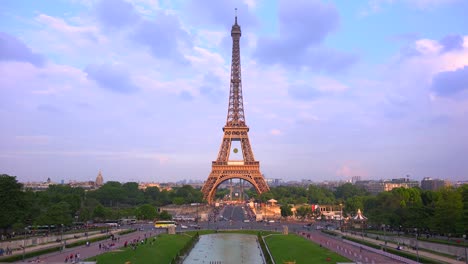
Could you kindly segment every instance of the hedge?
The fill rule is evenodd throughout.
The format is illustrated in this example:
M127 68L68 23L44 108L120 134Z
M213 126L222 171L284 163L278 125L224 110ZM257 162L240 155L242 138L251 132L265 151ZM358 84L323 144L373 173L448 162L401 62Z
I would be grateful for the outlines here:
M267 247L264 241L260 232L259 232L257 236L258 237L258 241L260 245L262 251L265 258L266 264L272 264L273 262L269 253L267 249Z

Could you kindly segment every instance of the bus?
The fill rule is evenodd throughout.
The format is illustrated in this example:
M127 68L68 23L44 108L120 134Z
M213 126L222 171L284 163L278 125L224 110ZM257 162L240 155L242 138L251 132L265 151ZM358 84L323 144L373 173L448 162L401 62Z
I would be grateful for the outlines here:
M154 223L154 227L157 228L167 228L173 226L171 227L176 227L176 222L174 221L155 221Z
M122 225L133 225L137 223L137 220L133 218L123 218L119 220L119 224Z

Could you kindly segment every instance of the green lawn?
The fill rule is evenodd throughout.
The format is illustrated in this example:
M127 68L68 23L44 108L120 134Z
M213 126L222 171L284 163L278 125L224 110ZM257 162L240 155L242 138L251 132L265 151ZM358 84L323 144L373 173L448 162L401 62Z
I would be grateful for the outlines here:
M297 264L310 263L326 263L347 262L351 262L350 260L314 243L294 234L288 235L272 235L265 238L265 241L276 263L282 263L285 261L296 261ZM326 261L328 257L330 261Z
M189 241L190 237L182 234L174 235L161 234L156 239L155 243L151 245L152 238L148 239L148 244L138 246L135 251L129 247L116 252L110 252L88 259L92 261L97 261L98 264L123 264L127 261L129 261L133 264L141 264L152 263L157 264L159 263L168 264L176 255Z

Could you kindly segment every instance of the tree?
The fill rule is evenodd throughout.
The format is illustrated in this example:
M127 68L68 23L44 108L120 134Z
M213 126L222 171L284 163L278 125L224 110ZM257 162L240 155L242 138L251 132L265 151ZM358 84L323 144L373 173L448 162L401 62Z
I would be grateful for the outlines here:
M292 208L290 205L285 204L280 207L281 211L281 216L284 217L288 217L293 215Z
M364 208L364 202L363 204L364 197L360 196L355 196L347 199L344 205L343 212L349 214L356 214L357 210L359 209L363 210Z
M157 216L158 219L163 220L170 220L172 219L172 215L170 214L165 210L164 210L158 215L160 216Z
M64 202L60 202L51 206L38 218L37 223L40 225L54 225L59 226L63 224L64 225L71 225L73 220L72 215L71 217L70 207L68 203Z
M442 198L437 201L435 209L434 220L435 227L442 233L459 233L463 232L463 228L461 220L463 219L463 205L461 193L451 188L445 188L440 190Z
M302 219L304 219L312 215L312 210L310 206L302 206L296 209L296 215Z
M4 232L9 228L16 222L21 222L24 216L24 213L26 209L26 204L24 198L24 192L22 192L22 184L18 183L15 176L10 176L3 173L0 177L0 206L2 213L0 213L0 228L2 228Z
M346 183L336 188L336 190L334 193L336 198L339 199L347 200L349 198L356 196L360 196L367 195L367 192L361 187L354 185L350 183Z
M124 203L132 205L137 205L143 203L144 199L144 195L142 191L138 187L138 183L134 182L127 182L122 185L125 194L125 198L122 203Z
M147 187L144 193L145 199L147 203L152 203L157 204L158 201L160 197L160 191L158 187Z
M141 220L153 220L155 219L157 215L157 211L155 207L150 204L146 204L139 206L136 211L137 213L137 218Z
M308 188L308 198L310 202L310 203L317 204L315 203L322 204L334 204L335 202L335 197L333 193L329 190L321 187L313 186L315 185L310 185Z

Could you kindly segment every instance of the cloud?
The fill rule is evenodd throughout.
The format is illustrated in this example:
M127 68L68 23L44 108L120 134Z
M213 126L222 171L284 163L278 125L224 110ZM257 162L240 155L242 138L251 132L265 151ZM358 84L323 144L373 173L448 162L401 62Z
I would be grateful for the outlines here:
M322 96L323 96L323 92L322 92L315 88L310 85L293 85L289 87L288 92L288 93L292 98L300 100L313 100L317 99Z
M87 74L87 78L95 81L102 88L112 91L120 93L131 93L136 91L139 89L133 83L128 72L123 68L117 65L104 64L98 65L94 64L90 64L84 70Z
M97 17L99 22L105 27L115 29L124 27L134 23L139 19L138 15L135 11L134 7L132 4L122 0L101 0L96 6Z
M268 37L260 38L257 43L257 47L255 54L259 61L266 64L284 64L290 66L305 66L314 70L331 72L340 71L347 68L357 60L356 56L331 49L319 46L327 36L337 28L339 23L339 15L335 6L317 1L300 1L293 5L286 1L280 1L279 18L279 36L274 38Z
M362 176L366 177L368 175L367 170L363 168L359 162L355 161L345 161L336 171L336 175L342 177Z
M451 96L455 95L464 90L468 90L468 66L462 68L454 71L447 71L438 73L437 75L433 77L432 82L431 89L437 94L441 96Z
M333 79L328 77L322 76L314 76L305 84L297 84L290 86L288 90L288 94L295 99L302 100L314 100L324 96L333 96L348 90L348 86Z
M447 35L440 41L439 42L443 47L444 51L460 50L463 49L463 37L459 35Z
M185 90L184 90L179 93L179 98L180 98L185 101L192 101L194 97L193 96L189 91Z
M381 11L388 6L396 4L402 3L410 7L422 10L432 9L439 6L446 5L463 1L461 0L369 0L366 9L360 12L360 15L366 16L372 14L377 13Z
M28 62L36 66L40 67L44 65L45 60L42 55L35 53L21 41L14 36L0 31L0 61L15 61Z
M46 145L50 143L50 139L52 139L48 136L45 136L41 135L39 136L15 136L15 140L20 143L28 145Z
M50 113L61 113L62 111L60 109L53 105L49 104L41 104L37 106L37 110L40 111Z
M282 134L281 130L277 129L272 129L270 132L271 135L278 136Z
M225 95L226 95L224 91L225 91L224 87L228 86L226 85L228 84L224 85L219 77L213 74L205 74L203 78L203 83L201 87L200 88L200 93L208 98L213 102L217 103L221 101L223 101L224 103Z
M238 0L225 0L221 1L217 0L199 0L197 1L188 1L184 11L186 18L187 16L192 25L206 25L221 26L224 28L230 28L234 22L235 8L237 9L238 20L242 27L249 27L257 24L256 18L250 10L249 3L237 1Z
M182 63L186 63L187 62L180 50L184 48L190 48L192 45L192 41L187 33L183 30L177 17L173 15L165 14L162 12L158 12L154 21L145 20L140 23L139 24L132 35L135 41L149 48L152 54L157 58L161 58Z

